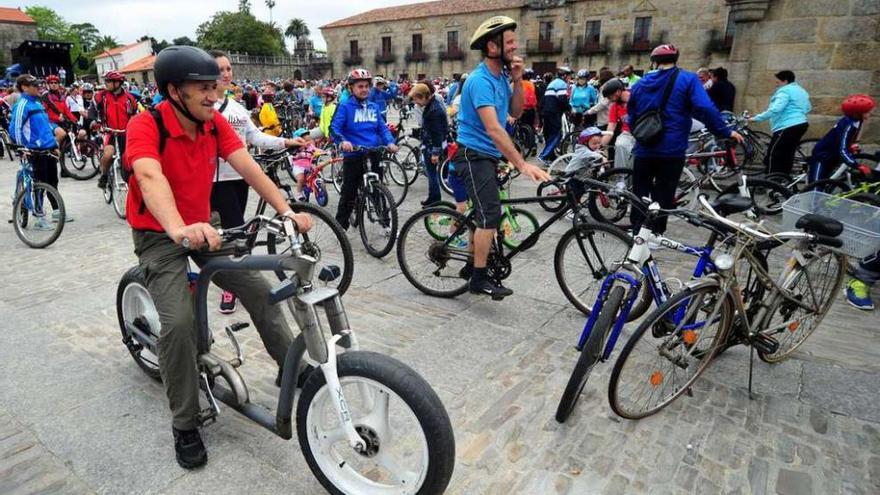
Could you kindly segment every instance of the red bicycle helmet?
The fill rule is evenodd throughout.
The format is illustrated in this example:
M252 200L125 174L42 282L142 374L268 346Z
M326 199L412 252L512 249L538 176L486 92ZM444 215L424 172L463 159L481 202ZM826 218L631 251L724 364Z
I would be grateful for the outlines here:
M679 51L673 44L667 43L658 46L653 49L650 56L651 61L659 63L676 63L679 57Z
M353 69L348 76L348 83L352 84L358 81L362 81L364 80L368 81L372 81L372 75L368 70L364 69Z
M113 70L111 70L105 74L105 81L124 81L125 79L123 75L117 71Z
M60 79L59 76L52 74L54 75L51 75L47 76L46 81L48 83L60 83Z
M865 114L873 110L876 106L876 102L871 96L863 94L854 94L847 97L842 104L841 109L845 115L851 118L860 118Z

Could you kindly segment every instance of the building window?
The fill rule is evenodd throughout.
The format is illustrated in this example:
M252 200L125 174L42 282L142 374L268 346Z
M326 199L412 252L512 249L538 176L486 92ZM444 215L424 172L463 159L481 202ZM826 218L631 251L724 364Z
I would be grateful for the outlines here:
M651 17L636 17L634 27L633 41L637 43L647 43L650 39L652 19Z
M601 30L601 20L594 20L592 21L587 21L585 31L585 42L593 44L597 44L600 42Z
M543 42L548 42L552 40L553 34L553 22L544 21L539 23L539 40Z
M419 53L423 52L422 34L412 34L412 53Z
M391 37L382 37L382 53L383 55L387 55L391 54Z
M447 51L453 51L458 49L458 31L447 31Z
M352 57L356 57L359 55L359 51L358 42L357 40L351 40L350 43L350 56Z

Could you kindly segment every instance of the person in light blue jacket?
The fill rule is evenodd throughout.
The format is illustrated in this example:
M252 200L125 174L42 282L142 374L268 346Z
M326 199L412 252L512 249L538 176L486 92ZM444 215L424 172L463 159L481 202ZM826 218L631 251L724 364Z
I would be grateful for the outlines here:
M811 106L808 93L800 85L795 82L795 74L789 70L783 70L775 74L777 89L771 97L767 110L753 117L752 122L770 121L772 137L764 157L765 173L781 172L787 174L791 173L795 152L801 139L808 129L807 115L811 110Z

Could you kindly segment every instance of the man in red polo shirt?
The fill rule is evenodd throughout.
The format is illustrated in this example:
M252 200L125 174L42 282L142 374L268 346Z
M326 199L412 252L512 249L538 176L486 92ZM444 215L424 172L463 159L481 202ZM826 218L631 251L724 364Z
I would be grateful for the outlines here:
M98 121L105 127L116 130L125 130L131 118L137 113L138 103L135 97L123 88L124 76L116 71L109 71L105 76L105 89L95 95L95 107ZM103 189L106 185L108 178L108 171L115 152L115 142L113 133L105 132L103 138L104 149L100 162L101 175L98 182L98 188ZM126 143L126 133L118 133L119 154L124 156Z
M160 123L152 112L144 112L134 117L128 125L128 145L124 161L133 174L129 181L130 192L127 201L127 219L132 228L135 251L149 291L160 316L161 330L158 346L160 372L172 414L177 462L188 470L203 465L208 459L198 431L199 396L196 338L192 296L188 288L186 258L191 257L200 267L212 257L231 255L231 247L222 248L218 233L210 224L210 195L219 156L226 160L260 196L281 214L290 217L302 232L311 228L311 217L293 213L277 188L250 156L230 124L214 107L219 69L215 59L201 49L189 46L173 46L162 50L155 60L154 73L164 101L156 107ZM271 357L281 366L293 337L279 307L268 303L269 283L257 272L220 272L212 280L222 288L238 295L249 313ZM181 247L186 239L192 252ZM207 244L209 252L197 251Z

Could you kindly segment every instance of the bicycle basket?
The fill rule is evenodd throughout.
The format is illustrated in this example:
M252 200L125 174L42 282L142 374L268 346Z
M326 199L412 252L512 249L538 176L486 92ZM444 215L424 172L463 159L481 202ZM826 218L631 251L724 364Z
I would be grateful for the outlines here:
M863 203L830 195L825 193L814 191L810 191L790 197L783 205L783 230L796 230L795 225L798 219L806 214L813 213L837 219L844 225L844 229L839 238L844 242L840 250L851 257L862 258L870 255L880 250L880 208Z

